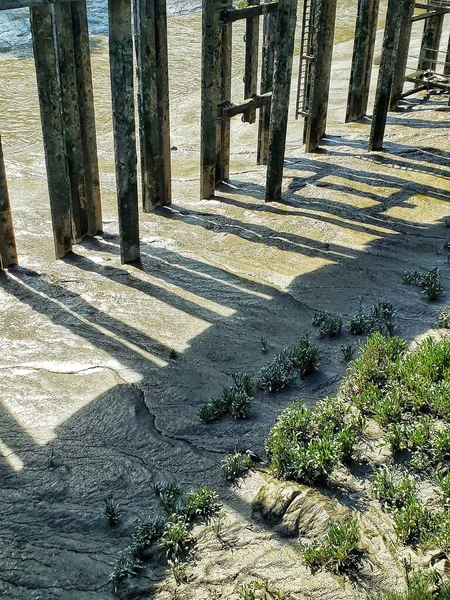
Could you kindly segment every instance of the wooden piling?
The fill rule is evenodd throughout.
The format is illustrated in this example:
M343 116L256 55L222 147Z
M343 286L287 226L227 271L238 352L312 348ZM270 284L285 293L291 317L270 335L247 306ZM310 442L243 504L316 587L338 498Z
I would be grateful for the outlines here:
M138 96L143 208L145 212L149 212L157 206L163 206L170 204L171 196L170 122L169 118L167 32L167 17L165 9L165 2L156 1L151 3L146 0L136 0L134 4L135 16L135 31L138 83Z
M395 63L395 59L398 47L400 32L398 25L401 14L409 0L389 0L388 5L383 43L383 49L380 64L370 137L369 146L369 151L380 150L382 149L387 118L390 102L393 82Z
M263 35L262 62L261 72L260 95L273 91L273 86L275 39L276 15L268 14L264 16ZM257 159L258 165L266 165L268 158L269 136L271 105L265 105L260 109L259 116L258 144Z
M137 159L135 125L133 76L133 48L131 18L131 0L108 0L109 26L109 47L114 139L116 168L116 183L117 187L121 257L122 263L136 261L140 256L138 199L137 176Z
M346 117L346 122L352 122L357 120L366 115L370 90L370 86L377 28L380 0L359 0L351 72Z
M221 34L221 54L220 58L221 66L221 91L220 104L225 105L231 103L232 67L232 23L223 23ZM230 150L230 118L222 118L219 124L220 132L219 131L220 143L218 146L218 167L216 170L216 178L217 182L229 180ZM232 8L232 0L222 0L222 10L227 10Z
M305 152L313 152L318 146L322 137L325 133L328 108L333 47L337 0L316 0L313 29L313 46L315 53L311 64L309 98L309 110L305 125Z
M201 102L201 158L200 191L201 199L206 199L214 195L217 179L218 171L216 167L218 154L221 149L218 145L218 107L221 90L221 78L220 57L221 37L220 14L221 3L217 0L203 0L203 12L202 17L203 21L202 52L202 79Z
M282 184L288 120L293 59L298 0L279 0L275 39L274 75L273 80L273 93L269 134L269 146L265 201L275 201L281 198Z
M425 20L418 67L418 71L436 70L438 54L442 33L445 14L442 13L431 16ZM433 10L433 0L429 0L430 10Z
M260 19L259 14L251 17L247 18L246 23L245 46L245 64L244 87L244 98L247 99L258 93L258 69L259 47L259 31ZM242 115L242 121L251 124L255 123L256 119L256 111L250 109ZM248 0L249 6L255 6L260 4L260 0Z
M72 16L73 38L77 78L78 96L78 103L83 151L83 164L86 189L86 209L89 235L95 235L103 231L101 199L96 132L94 103L91 62L86 4L86 0L78 0L72 3Z
M399 38L395 62L390 104L390 109L395 110L402 95L405 79L412 29L412 17L414 13L415 4L415 0L407 0L402 7L398 23L399 33Z
M80 117L78 106L78 96L77 75L72 25L72 3L58 3L53 5L53 10L56 45L61 91L64 125L65 151L71 188L72 229L73 243L81 241L88 232L88 223L86 205L86 184L84 174L84 161Z
M0 135L0 270L18 264L18 259L14 232L11 209L8 190L1 138Z
M450 75L450 34L448 42L446 55L444 69L444 75Z
M30 7L30 19L36 70L37 83L47 171L47 176L56 258L61 258L68 252L72 250L72 227L70 189L70 183L66 159L66 148L64 134L63 113L53 27L52 8L48 5Z

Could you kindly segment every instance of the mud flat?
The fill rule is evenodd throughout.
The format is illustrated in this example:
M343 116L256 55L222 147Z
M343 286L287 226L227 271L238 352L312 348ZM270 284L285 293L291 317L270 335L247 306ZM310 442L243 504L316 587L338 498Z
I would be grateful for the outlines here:
M0 596L6 600L105 600L113 597L108 578L115 560L129 543L137 522L160 511L153 487L154 481L176 479L185 490L205 484L218 491L226 514L227 543L220 545L209 526L196 527L196 558L188 567L188 582L177 586L163 565L146 568L121 595L125 597L206 599L211 589L230 599L238 586L254 578L267 579L295 598L342 600L363 597L369 581L400 587L402 574L398 559L403 549L386 540L387 525L375 511L361 516L378 561L375 574L362 573L360 583L324 574L313 576L300 560L297 543L255 516L255 499L270 482L264 470L254 470L238 487L224 483L219 466L226 453L249 449L264 458L264 437L285 405L299 396L310 404L336 390L344 371L340 345L361 342L348 334L333 341L316 340L321 352L319 371L275 396L257 395L250 420L225 419L207 427L196 415L200 407L232 382L233 371L257 371L271 356L309 332L316 343L311 321L316 310L325 310L348 317L356 311L360 298L369 305L383 298L397 308L396 333L412 343L435 329L437 307L450 301L447 245L449 241L450 153L448 142L448 96L411 99L389 117L385 153L366 153L370 122L342 126L352 44L337 45L328 135L319 154L304 155L300 124L290 122L285 178L285 203L263 204L265 173L256 163L256 133L238 121L234 125L231 181L211 201L198 201L198 170L199 16L171 20L173 112L174 205L170 209L141 217L142 265L120 265L107 85L107 52L101 39L94 54L94 64L105 223L105 233L78 246L73 257L54 262L33 76L29 63L2 56L0 70L11 69L0 105L11 196L21 263L19 269L1 277L0 434ZM402 270L427 270L439 266L445 290L439 303L428 304L416 289L402 285ZM107 497L120 504L121 523L110 529L102 513ZM318 505L317 491L299 490L311 504ZM323 512L317 508L316 532L320 530ZM356 506L356 495L349 492L347 503ZM267 340L267 354L261 352L261 336ZM240 90L240 75L235 73L235 91Z

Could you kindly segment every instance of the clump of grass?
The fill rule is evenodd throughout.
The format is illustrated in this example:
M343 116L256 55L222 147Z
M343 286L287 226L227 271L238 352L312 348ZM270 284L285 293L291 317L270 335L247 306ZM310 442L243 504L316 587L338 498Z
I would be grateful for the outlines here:
M450 307L448 306L442 306L438 311L437 319L437 323L438 327L448 329L450 329Z
M166 512L170 515L177 512L181 505L181 487L175 482L156 482L153 486L159 501Z
M436 528L436 517L418 498L415 494L411 494L407 501L397 510L393 514L394 526L394 530L399 540L405 544L409 544L415 546L425 544L432 538Z
M403 283L407 285L414 285L421 288L429 301L433 301L438 299L442 291L441 279L439 269L436 267L425 274L417 271L403 271Z
M226 480L230 481L234 481L241 476L246 473L247 473L251 466L251 458L247 454L237 453L233 454L235 455L228 455L222 460L221 467L222 473Z
M320 311L315 314L312 321L312 326L318 327L319 333L319 338L332 337L336 337L341 335L343 323L342 318L339 316L332 315L323 311Z
M160 517L156 517L143 522L138 522L136 529L132 536L132 541L129 547L129 549L133 556L142 559L150 549L153 544L161 538L166 524L166 519Z
M268 346L267 339L263 336L262 335L260 340L261 348L262 353L266 354L268 350Z
M179 558L175 558L172 560L168 560L168 568L166 572L168 575L172 575L174 578L176 583L184 583L188 581L188 577L187 573L188 563L186 562L182 562Z
M385 301L379 301L369 309L365 308L362 300L360 300L357 312L350 317L347 327L350 333L354 335L361 335L374 332L376 330L392 336L394 329L394 319L396 312L392 304Z
M372 480L372 493L375 498L379 500L382 505L389 510L400 509L417 497L417 484L416 480L407 474L392 466L382 466L375 471Z
M175 518L171 519L165 526L163 533L160 539L160 546L166 551L166 556L171 558L172 560L178 557L187 551L189 547L193 542L193 538L190 533L188 525L182 516L173 515Z
M135 577L143 567L142 561L137 558L124 555L121 555L114 564L113 570L110 575L109 578L113 585L114 593L117 593L119 585L124 580L129 577Z
M439 489L442 496L442 499L445 506L448 506L450 502L450 471L446 471L448 472L438 474L436 480Z
M175 360L179 357L178 356L177 352L173 349L171 349L169 353L169 357L171 360Z
M350 362L353 358L355 352L355 348L350 344L346 345L342 345L341 347L341 351L343 358L344 362Z
M386 445L390 447L391 452L395 455L402 450L406 449L408 444L407 441L407 429L404 423L391 423L385 432L383 438Z
M351 316L347 325L349 332L353 335L360 335L372 332L375 326L373 315L369 312L365 311L364 307L361 301L359 305L358 310L355 314Z
M117 525L120 519L121 515L119 512L119 504L115 503L113 499L105 499L105 503L104 514L108 522L111 527Z
M300 378L310 375L316 370L320 355L318 348L310 342L309 338L307 337L302 338L298 344L292 348L289 354L291 365L297 372Z
M372 600L450 600L450 586L444 585L441 579L435 570L426 570L416 571L412 573L407 573L407 590L401 593L393 592L387 592L381 595L371 596Z
M211 517L214 514L222 507L216 492L207 486L200 486L197 491L190 491L183 496L184 506L182 513L189 522L199 518L203 519Z
M253 389L253 384L249 375L239 373L234 374L236 383L232 386L224 389L221 394L210 402L202 406L198 414L201 420L208 424L216 422L228 414L234 418L241 419L248 418L251 410L251 403L252 399L247 391Z
M323 568L334 573L339 574L344 573L359 565L361 557L361 552L358 547L360 536L358 525L356 520L348 517L345 521L331 523L328 529L325 540L319 542L315 542L303 547L302 552L304 563L310 568L313 573Z

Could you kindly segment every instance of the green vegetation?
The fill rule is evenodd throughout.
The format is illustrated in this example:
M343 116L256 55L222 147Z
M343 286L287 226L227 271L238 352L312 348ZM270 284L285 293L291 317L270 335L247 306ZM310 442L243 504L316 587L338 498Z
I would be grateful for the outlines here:
M358 525L355 519L349 518L340 522L331 523L329 527L325 540L312 543L303 547L302 552L304 563L310 568L313 573L323 568L337 574L343 573L359 565L361 558L361 552L358 547L360 537Z
M318 327L319 333L319 338L332 337L336 337L340 335L342 331L343 321L341 317L329 314L325 312L321 311L322 312L317 312L314 316L312 323L313 326Z
M350 362L353 358L355 352L355 348L350 344L346 345L342 345L341 348L341 352L343 356L343 360L346 362Z
M354 335L359 335L371 333L377 330L392 336L394 329L394 319L396 312L390 302L380 301L369 309L365 308L361 300L360 301L357 313L351 316L347 325L349 332Z
M115 526L119 522L121 515L118 510L119 505L114 502L113 499L105 499L105 503L104 514L110 526Z
M173 560L168 560L168 568L166 573L173 576L176 583L182 583L187 582L188 578L187 573L188 562L181 562L177 557Z
M417 271L403 271L403 283L407 285L414 285L421 288L429 301L433 301L438 299L442 291L441 279L439 270L437 267L425 274Z
M118 558L114 565L113 570L109 578L113 585L114 593L117 593L119 584L127 578L136 576L143 567L143 562L136 558L123 555Z
M173 515L173 519L166 523L163 533L160 540L160 546L166 551L166 556L171 558L172 560L179 557L179 555L187 551L189 547L193 542L193 539L189 531L187 522L179 515Z
M450 600L450 586L441 584L442 582L434 570L425 570L412 573L407 575L407 589L404 593L388 592L381 595L371 596L371 600Z
M247 473L251 466L251 459L247 454L237 453L233 455L228 455L222 460L221 467L222 473L226 480L230 481L234 481L241 476L246 473Z
M437 319L437 323L438 327L448 329L450 329L450 307L448 306L442 306L438 311Z

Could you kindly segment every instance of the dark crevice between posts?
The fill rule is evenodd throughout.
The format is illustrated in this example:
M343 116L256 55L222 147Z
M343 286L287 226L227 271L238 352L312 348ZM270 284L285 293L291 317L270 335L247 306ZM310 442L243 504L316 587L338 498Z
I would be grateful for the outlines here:
M170 143L169 91L168 72L167 25L167 17L165 0L156 0L152 3L145 0L134 0L135 34L138 81L138 107L139 111L143 210L150 213L156 206L165 206L171 204L171 166Z
M293 58L297 15L297 0L280 0L278 7L275 40L275 48L273 90L269 136L269 147L265 202L279 200L281 196L284 163L289 109Z
M5 269L11 266L18 264L18 259L14 232L11 209L7 184L6 173L1 138L0 136L0 270Z
M54 241L56 258L61 258L68 252L72 250L72 230L71 197L69 174L66 159L66 145L64 135L63 110L53 27L52 8L49 4L30 8L30 17L39 101L46 163L48 187L53 228Z
M396 58L398 50L400 37L400 28L398 24L403 22L404 15L410 13L411 5L415 0L389 0L386 18L386 23L383 42L383 48L380 65L372 122L369 145L369 151L382 150L383 142L394 79L394 72L396 65Z
M263 34L262 61L261 73L260 94L262 95L272 91L273 87L274 61L275 28L276 22L276 15L268 14L264 17ZM268 104L261 107L259 115L258 148L257 161L259 165L266 165L268 158L269 130L270 126L271 104Z
M140 258L138 197L137 178L137 162L134 97L133 70L133 47L131 17L131 0L108 0L109 26L109 45L113 122L116 171L116 180L118 204L121 257L122 263L134 262Z
M352 122L361 118L366 115L367 111L370 89L370 85L378 19L380 0L359 0L351 72L346 117L346 122Z
M310 76L310 86L308 96L308 114L305 121L305 152L312 152L317 149L321 139L325 133L328 107L335 24L337 0L316 0L314 13L312 45L314 49L314 58L311 63Z

